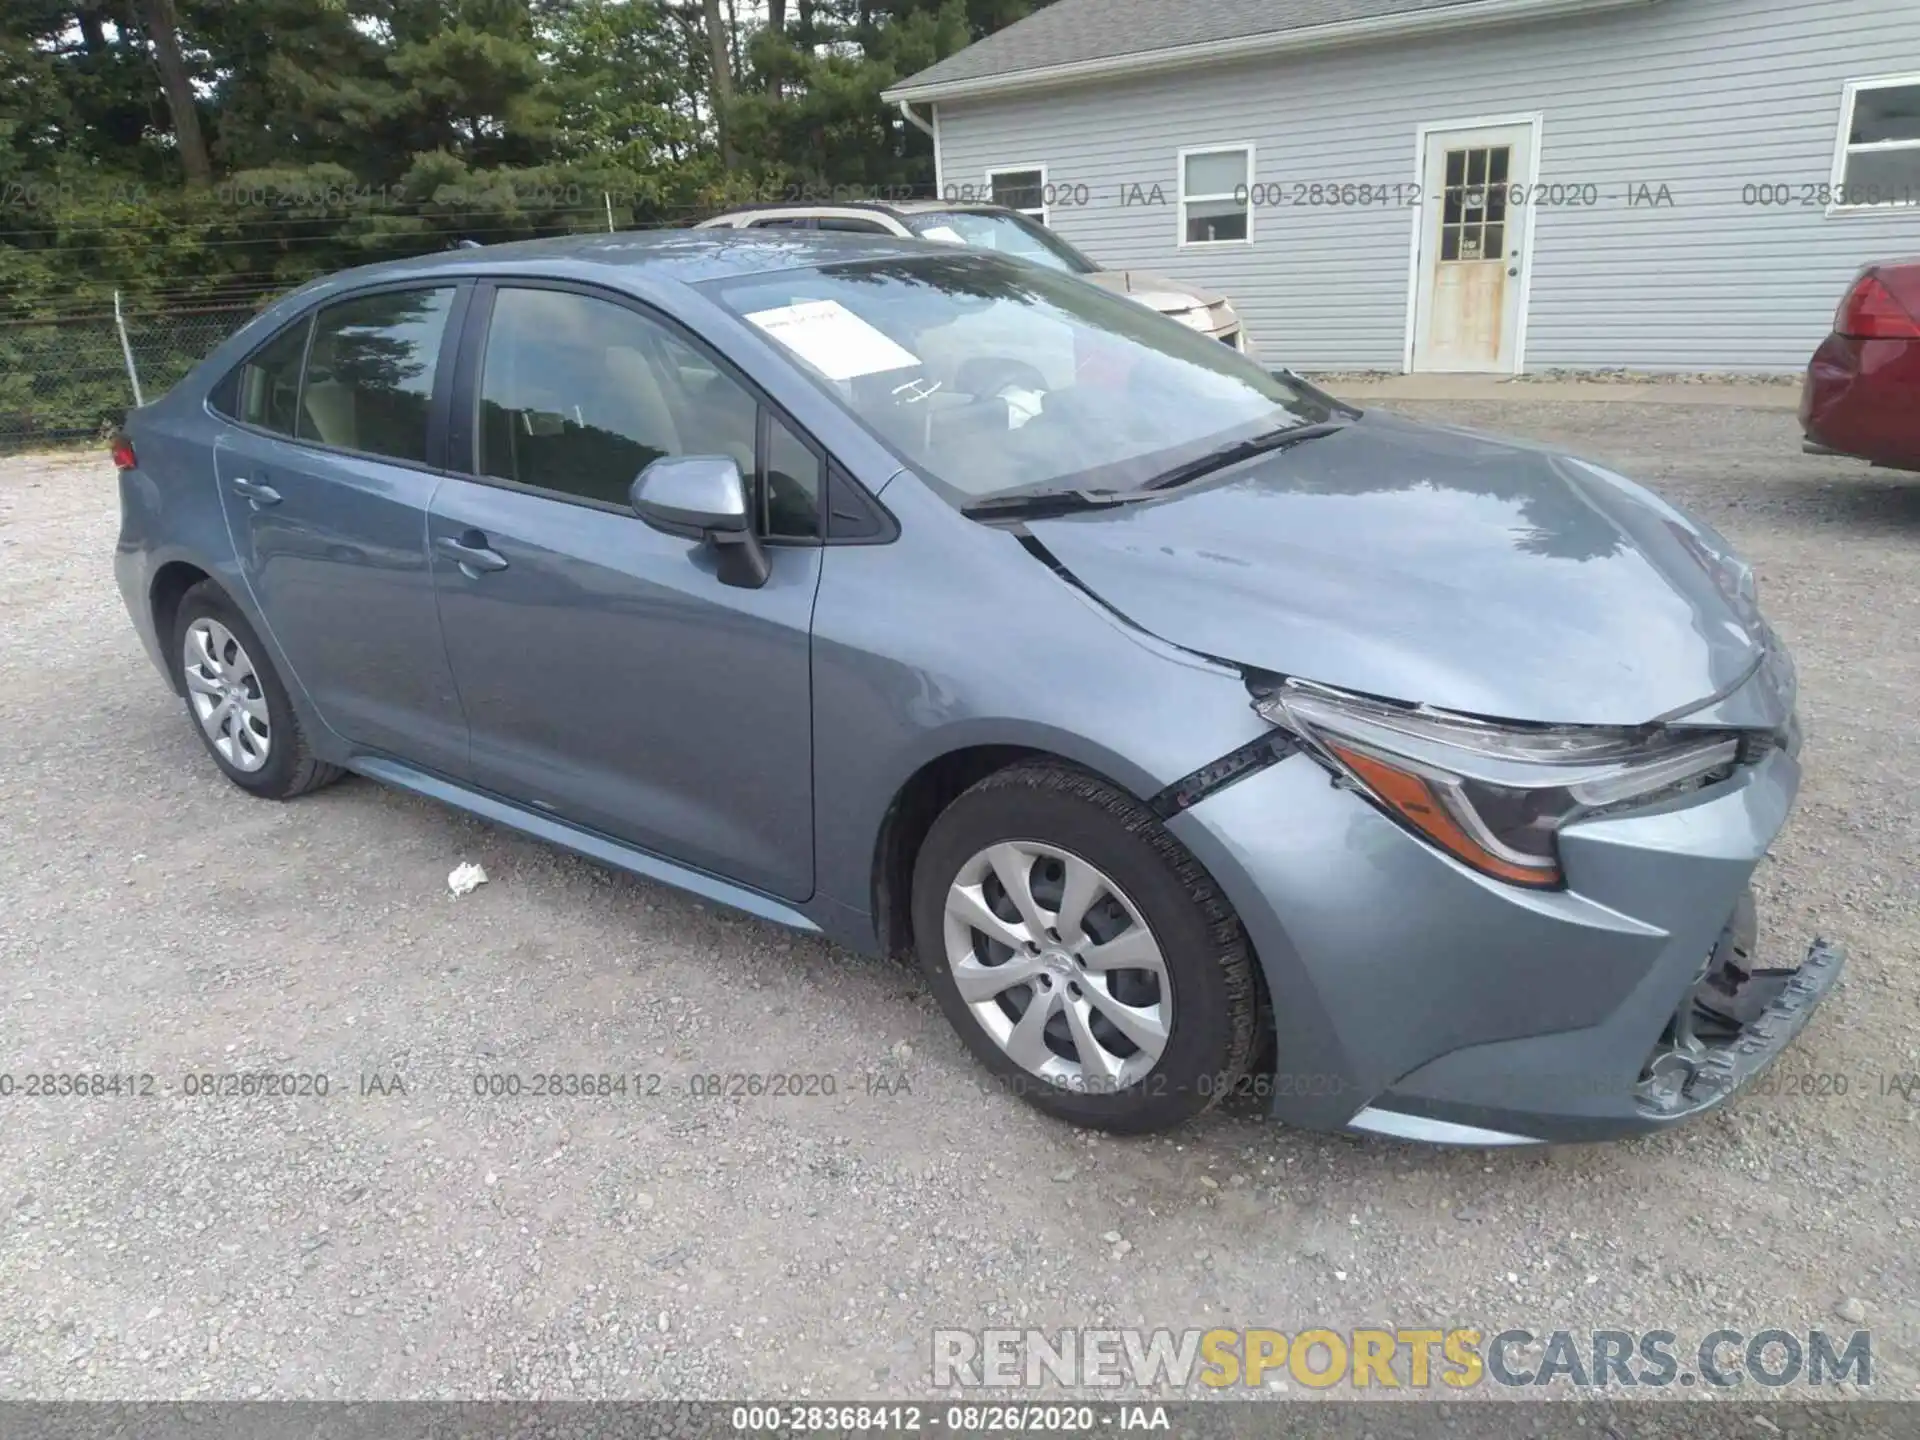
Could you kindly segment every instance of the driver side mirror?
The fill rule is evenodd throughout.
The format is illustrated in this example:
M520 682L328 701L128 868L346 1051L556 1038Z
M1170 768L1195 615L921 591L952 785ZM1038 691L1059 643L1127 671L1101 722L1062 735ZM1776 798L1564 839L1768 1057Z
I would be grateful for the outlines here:
M726 456L661 457L644 468L632 483L629 502L639 519L663 533L701 541L716 552L718 578L726 584L742 588L763 587L771 572L768 558L753 528L747 488L736 460Z

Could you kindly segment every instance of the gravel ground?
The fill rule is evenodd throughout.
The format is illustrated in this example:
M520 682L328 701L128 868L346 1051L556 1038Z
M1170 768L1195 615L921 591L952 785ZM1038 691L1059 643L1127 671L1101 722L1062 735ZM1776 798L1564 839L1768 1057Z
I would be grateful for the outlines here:
M1762 1092L1655 1140L1538 1152L1441 1151L1288 1132L1243 1107L1151 1141L1091 1139L991 1092L911 973L741 918L357 779L287 806L250 801L219 778L136 643L108 574L116 523L111 470L94 458L0 460L0 1070L151 1074L155 1095L0 1099L0 1398L908 1397L925 1393L935 1327L1479 1325L1486 1329L1872 1330L1877 1397L1920 1395L1920 1090L1899 1094L1899 1077L1920 1071L1916 772L1920 772L1920 482L1800 453L1791 415L1751 409L1503 402L1403 408L1556 441L1642 477L1724 529L1757 564L1764 602L1801 661L1810 766L1797 817L1760 876L1763 926L1782 962L1818 931L1850 947L1850 975ZM662 1092L592 1099L477 1098L475 1073L653 1073ZM325 1074L326 1097L187 1097L186 1075L246 1070ZM710 1098L691 1077L740 1070L833 1075L833 1096ZM456 901L445 877L463 859L483 863L491 883Z

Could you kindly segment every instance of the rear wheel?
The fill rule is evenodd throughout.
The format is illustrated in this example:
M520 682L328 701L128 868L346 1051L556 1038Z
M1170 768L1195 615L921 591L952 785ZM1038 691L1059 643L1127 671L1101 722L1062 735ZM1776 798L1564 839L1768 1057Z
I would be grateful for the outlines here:
M173 652L189 715L204 745L227 777L245 791L268 798L288 799L339 779L344 771L314 758L282 684L250 624L219 588L208 582L195 586L182 598L176 618Z
M1233 1088L1253 1056L1257 999L1249 947L1238 919L1198 862L1135 800L1092 775L1054 763L999 771L963 794L935 821L915 865L913 908L916 948L941 1005L970 1048L1008 1086L1047 1113L1095 1128L1134 1133L1168 1128L1204 1111Z

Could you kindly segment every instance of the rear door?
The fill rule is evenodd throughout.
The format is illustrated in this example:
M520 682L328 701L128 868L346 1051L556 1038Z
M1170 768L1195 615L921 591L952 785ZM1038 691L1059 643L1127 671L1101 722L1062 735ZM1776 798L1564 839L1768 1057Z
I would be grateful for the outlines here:
M440 633L425 540L427 506L439 482L445 432L443 348L452 345L465 292L457 285L387 288L337 299L283 331L246 361L221 397L231 420L216 444L215 465L228 524L255 606L325 723L350 741L456 777L465 773L468 734Z
M807 899L813 889L810 626L820 567L821 452L769 408L721 360L666 320L634 302L578 286L504 282L477 294L459 381L455 450L473 473L447 479L434 499L429 526L445 640L471 729L474 781L502 795L694 867L790 900ZM758 590L721 584L710 548L650 529L628 508L628 487L644 466L662 455L730 455L757 484L757 506L772 573Z

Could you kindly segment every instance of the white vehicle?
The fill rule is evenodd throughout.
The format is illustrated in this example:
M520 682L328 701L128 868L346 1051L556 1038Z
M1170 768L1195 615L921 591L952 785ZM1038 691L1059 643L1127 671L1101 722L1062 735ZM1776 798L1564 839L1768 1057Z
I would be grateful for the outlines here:
M882 234L900 238L917 238L995 251L1080 276L1108 290L1120 293L1251 355L1254 349L1240 317L1225 297L1178 280L1138 270L1110 270L1099 265L1054 232L1019 211L992 204L910 200L897 202L801 203L735 209L710 218L695 228L806 229Z

